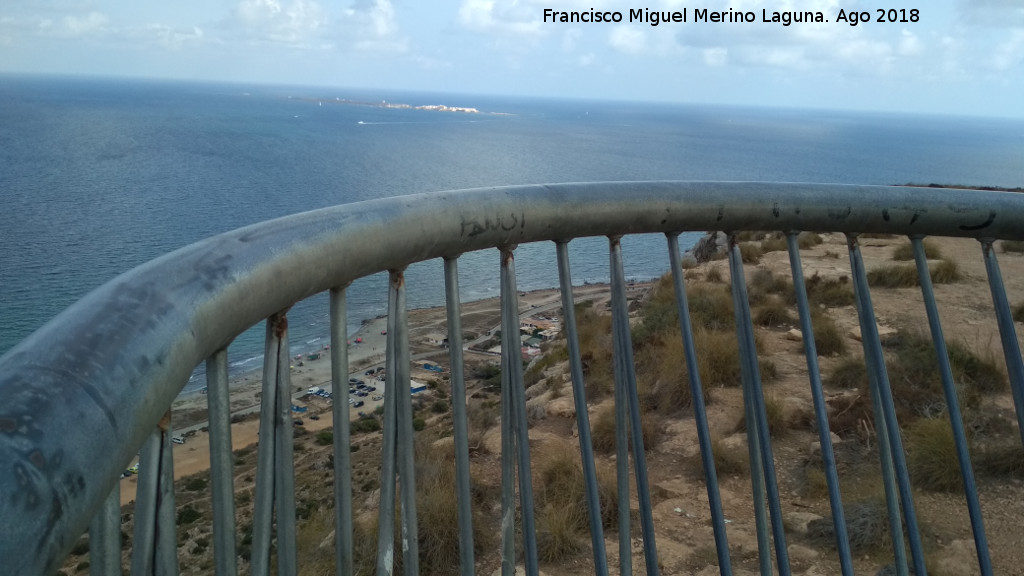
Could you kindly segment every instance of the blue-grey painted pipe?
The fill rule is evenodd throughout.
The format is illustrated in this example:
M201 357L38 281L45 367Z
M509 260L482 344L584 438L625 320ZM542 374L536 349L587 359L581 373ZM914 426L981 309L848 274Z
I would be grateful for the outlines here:
M938 235L1024 240L1024 197L1011 193L903 187L741 182L607 182L507 187L395 197L323 209L256 224L201 241L140 266L93 291L0 358L0 464L0 517L24 519L17 524L0 525L0 556L15 573L53 573L118 480L120 474L188 380L193 368L249 327L304 298L379 271L401 268L413 262L502 245L588 236L715 229L769 229Z
M672 233L667 235L670 264L691 394L702 461L716 546L719 567L721 576L731 576L732 571L725 523L706 410L703 387L700 377L696 349L686 293L683 280L682 265L678 242L678 233Z
M353 546L351 436L349 409L347 325L347 287L335 287L330 290L330 301L329 305L330 323L332 403L335 512L334 516L335 534L335 576L348 576L353 574Z
M1018 423L1018 430L1024 445L1024 366L1014 324L1001 273L991 239L982 239L982 248L999 331Z
M863 345L869 369L875 376L873 397L881 413L895 475L915 573L918 576L923 576L927 574L922 546L900 429L896 418L893 400L867 280L865 268L856 235L850 235L847 240ZM879 438L882 443L881 427L879 427ZM895 531L902 532L902 528Z
M500 393L501 415L501 524L501 576L515 576L516 559L515 544L515 436L513 430L514 415L512 396L512 382L505 360L512 354L505 310L505 299L503 293L501 305L501 389ZM500 288L505 291L503 279ZM518 331L518 322L514 329Z
M947 410L962 478L980 569L982 576L992 576L992 567L979 500L960 409L944 336L937 308L929 269L922 240L920 236L912 236L911 241L924 303L929 322L930 330L936 353L939 371L947 406Z
M102 509L94 518L90 525L89 538L89 544L90 576L121 576L122 572L121 563L121 540L120 487L118 483L105 502Z
M750 450L759 449L760 463L774 539L778 567L781 576L789 576L791 572L782 515L776 474L758 361L741 253L735 235L729 234L729 258L735 318L747 419L746 426ZM754 483L755 497L760 491L760 484ZM771 556L760 549L763 558ZM752 471L755 464L752 458Z
M842 572L844 576L854 576L852 558L839 485L837 468L832 444L826 404L824 398L810 311L799 250L798 231L787 232L787 246L800 322L804 349L807 363L812 397L829 497L837 548Z
M622 387L625 393L629 414L630 434L632 441L634 472L641 523L646 572L650 576L657 576L660 572L652 512L653 508L650 493L635 370L635 364L633 355L620 238L615 236L609 238L612 317L612 328L614 340L616 372L617 376L622 378L622 382L616 382L616 387Z
M414 447L415 440L411 399L410 360L408 314L404 272L394 270L391 274L392 296L393 300L389 307L394 309L396 317L396 331L395 335L396 353L395 377L397 384L396 389L398 442L396 448L396 455L401 492L401 540L403 559L403 573L407 576L417 576L419 572L418 527L416 508L416 493Z
M460 297L458 277L458 259L454 257L444 258L444 269L450 368L450 381L452 396L454 447L455 457L455 475L458 511L460 574L464 576L473 576L475 572L474 543L472 517L472 504L468 439L466 392L464 374L463 345Z
M267 576L270 571L270 546L272 533L276 477L275 468L278 430L276 424L277 375L279 371L278 362L281 337L287 329L287 320L285 312L275 312L266 319L265 347L261 394L260 418L253 526L251 565L252 576Z
M276 401L274 418L276 447L274 460L275 482L274 494L276 517L276 548L278 564L278 576L295 576L297 572L297 539L294 470L294 440L293 417L291 407L291 389L290 351L287 326L286 323L280 335L277 353L277 371L275 382Z
M230 405L227 349L220 349L207 360L206 367L209 428L211 495L213 511L213 533L215 564L215 575L220 576L237 576L235 503L234 498L234 456L232 448L230 421Z
M573 293L567 242L556 242L556 249L564 327L568 354L582 465L584 476L595 576L607 576L608 569L597 477L581 358L575 312L575 301Z
M513 250L513 246L504 246L500 250L501 262L500 272L502 323L502 341L508 344L503 350L503 373L507 372L511 415L510 425L513 433L518 472L520 509L522 524L525 572L529 576L538 576L538 555L535 529L531 466L529 451L528 424L526 412L518 297Z
M398 332L400 323L398 316L395 271L391 271L389 279L387 330L386 347L386 378L384 398L384 417L381 460L380 493L380 505L378 509L378 542L376 564L376 576L392 576L394 564L394 534L396 487L396 458L398 427L398 403L399 385Z

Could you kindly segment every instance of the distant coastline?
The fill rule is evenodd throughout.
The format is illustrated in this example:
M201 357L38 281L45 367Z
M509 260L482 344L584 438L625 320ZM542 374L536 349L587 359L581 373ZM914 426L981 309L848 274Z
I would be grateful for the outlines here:
M471 114L478 114L498 116L510 116L514 114L502 112L486 112L473 107L449 106L444 104L414 105L383 100L378 102L370 101L352 100L338 97L334 98L321 98L288 96L287 99L311 102L315 102L322 106L325 103L391 109L432 111Z

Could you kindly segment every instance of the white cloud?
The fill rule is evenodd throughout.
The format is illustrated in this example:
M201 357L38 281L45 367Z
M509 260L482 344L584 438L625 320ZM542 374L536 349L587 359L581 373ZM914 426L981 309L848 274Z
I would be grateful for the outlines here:
M58 19L44 18L37 20L36 29L40 34L68 38L95 36L108 32L110 19L107 15L94 11L79 15L67 15Z
M390 0L360 0L344 11L340 24L340 34L343 39L343 45L349 46L358 51L365 52L400 54L408 51L408 41L401 33L396 16L396 12Z
M543 9L539 3L519 0L463 0L458 10L458 21L463 27L476 32L490 34L496 33L515 36L538 36L545 33L542 20Z
M326 27L326 20L323 9L313 0L292 0L288 3L277 0L241 0L236 7L237 21L241 26L246 37L251 41L276 43L298 47L309 47L317 44Z
M149 24L134 31L136 37L140 40L154 40L166 48L175 49L179 49L188 46L192 46L200 44L206 37L204 31L198 27L194 27L190 30L182 29L178 29L168 25L160 24Z
M922 44L918 36L909 30L905 29L901 31L901 36L898 51L901 56L916 56L922 53L923 49Z
M991 63L993 68L998 71L1002 72L1019 67L1024 63L1024 30L1015 30L1010 38L996 46Z
M721 47L717 47L715 48L707 48L702 51L702 59L706 66L713 67L720 67L725 66L728 62L728 49Z
M624 26L618 26L613 28L609 36L609 43L614 49L627 54L642 54L646 49L646 38L645 33L636 27Z

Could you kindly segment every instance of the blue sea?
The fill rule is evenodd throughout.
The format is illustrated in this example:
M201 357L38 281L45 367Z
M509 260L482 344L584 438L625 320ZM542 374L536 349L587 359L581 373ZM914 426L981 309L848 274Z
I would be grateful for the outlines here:
M0 351L0 355L93 288L150 259L209 236L263 220L332 205L414 193L484 186L602 180L751 180L879 184L926 183L1024 187L1024 121L986 118L570 100L553 100L323 88L0 75ZM293 353L320 348L328 338L327 302L321 294L289 313ZM668 267L663 237L639 236L624 242L627 276L640 280L660 276ZM468 254L460 265L464 301L496 295L497 251ZM521 290L556 286L553 245L522 246L517 256ZM384 275L359 280L349 289L350 332L364 320L386 313ZM571 243L575 282L602 282L608 279L607 241L589 238ZM443 305L441 262L413 265L407 275L411 307ZM259 368L262 332L258 327L237 340L228 354L234 370ZM480 115L380 106L384 103L474 107ZM684 236L684 248L700 234Z

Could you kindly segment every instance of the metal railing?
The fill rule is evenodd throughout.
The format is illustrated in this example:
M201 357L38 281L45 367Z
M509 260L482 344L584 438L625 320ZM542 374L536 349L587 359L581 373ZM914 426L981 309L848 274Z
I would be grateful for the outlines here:
M527 574L536 574L538 562L520 343L514 249L519 243L555 241L573 395L577 417L595 574L608 570L569 269L568 241L583 236L608 236L613 324L617 457L619 570L631 575L630 460L638 505L646 573L659 573L619 239L623 234L665 233L720 572L733 573L681 264L678 233L693 230L779 230L786 235L841 572L854 574L797 240L798 231L846 232L857 309L870 381L897 573L907 574L904 534L915 574L926 572L914 501L858 240L859 233L890 233L910 236L954 433L981 573L993 572L966 442L921 238L930 235L978 238L987 270L1019 425L1024 430L1024 367L992 242L996 239L1024 240L1024 195L927 188L760 183L635 182L528 186L415 195L334 207L257 224L199 242L141 266L94 291L0 358L0 568L8 574L53 574L79 536L89 528L92 575L121 574L119 473L142 447L131 562L132 574L177 574L178 568L169 408L197 364L207 362L215 570L218 575L238 573L226 348L237 335L266 318L266 340L250 573L269 574L273 547L279 574L295 574L297 565L287 311L293 303L325 290L330 293L334 444L336 574L353 573L352 495L349 426L346 288L355 278L390 270L377 574L389 574L399 553L405 574L418 574L417 532L405 267L420 260L443 258L447 301L461 574L475 572L458 277L459 254L499 247L502 333L501 442L501 573L511 574L517 561L516 516ZM732 236L728 255L740 357L761 574L791 573L740 249ZM400 523L400 547L394 548L395 522Z

